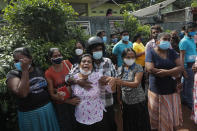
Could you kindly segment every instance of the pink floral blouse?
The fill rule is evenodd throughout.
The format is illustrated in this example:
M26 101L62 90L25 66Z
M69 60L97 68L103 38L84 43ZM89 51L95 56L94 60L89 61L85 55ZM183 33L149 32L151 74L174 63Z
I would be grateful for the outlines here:
M71 86L73 93L73 95L79 97L81 101L79 105L76 106L75 110L75 114L76 120L80 123L88 125L90 125L100 121L103 119L103 110L105 110L103 101L100 97L102 88L103 89L105 89L109 92L112 93L111 88L110 86L100 87L99 86L99 80L102 76L102 74L98 72L92 72L88 77L88 82L89 80L92 84L92 88L88 90L87 90L83 88L78 85L73 85ZM80 79L79 77L79 73L78 73L73 77L76 79Z

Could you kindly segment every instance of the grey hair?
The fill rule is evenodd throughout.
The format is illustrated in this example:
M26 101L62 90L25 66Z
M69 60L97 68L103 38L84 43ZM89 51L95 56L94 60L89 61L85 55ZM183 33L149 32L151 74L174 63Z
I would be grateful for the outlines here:
M157 41L159 41L162 37L167 36L171 37L172 36L168 33L164 32L163 33L159 33L157 37Z

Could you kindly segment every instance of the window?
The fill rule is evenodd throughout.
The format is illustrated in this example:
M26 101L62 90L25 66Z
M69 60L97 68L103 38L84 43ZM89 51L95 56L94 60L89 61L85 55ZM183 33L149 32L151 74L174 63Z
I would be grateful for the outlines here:
M90 21L69 21L69 23L80 24L81 25L81 29L84 30L85 34L92 36L91 35L91 30Z

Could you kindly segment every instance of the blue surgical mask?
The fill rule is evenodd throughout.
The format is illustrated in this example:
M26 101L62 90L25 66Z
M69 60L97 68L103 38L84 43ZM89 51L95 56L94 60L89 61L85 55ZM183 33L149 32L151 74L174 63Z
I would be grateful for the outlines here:
M122 40L125 41L129 41L129 36L128 35L126 36L122 36Z
M104 43L107 43L107 37L105 36L102 37Z
M169 41L161 41L159 45L159 48L163 50L165 50L169 49L171 44L170 43Z
M117 43L118 42L118 38L113 38L115 39L111 39L112 43Z
M16 62L18 63L14 63L15 68L19 71L22 71L21 64L21 62Z
M93 52L93 58L96 60L98 60L102 58L103 56L103 52L101 51L96 51L98 52Z
M189 32L189 36L194 37L192 36L196 35L196 32Z

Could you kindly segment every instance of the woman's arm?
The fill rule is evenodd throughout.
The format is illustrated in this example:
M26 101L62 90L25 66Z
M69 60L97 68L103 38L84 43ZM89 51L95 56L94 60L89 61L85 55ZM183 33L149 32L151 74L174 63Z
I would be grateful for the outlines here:
M169 74L172 76L176 76L174 77L181 75L184 69L184 66L182 66L180 58L178 58L175 60L176 66L175 68L169 70Z
M66 98L65 103L67 103L73 105L78 105L80 102L80 98L76 97L71 97L67 99ZM72 90L70 86L67 87L67 88L70 94L71 96L72 94Z
M154 67L154 63L150 62L145 62L145 67L147 71L148 72L152 74L155 74L159 72L161 70Z
M24 98L25 97L29 94L29 89L30 91L29 86L29 71L27 70L23 70L22 73L21 79L20 79L16 77L9 79L8 80L8 88L10 88L14 93L20 97Z
M123 86L133 88L137 88L140 84L143 76L143 72L140 72L136 73L136 74L133 82L125 81L120 79L116 79L116 84L119 86Z
M99 79L99 85L101 88L105 88L108 92L113 93L111 92L116 92L116 78L113 77L103 76Z
M162 70L155 74L161 77L168 76L172 76L176 77L180 75L181 73L182 75L183 70L183 66L181 64L180 58L177 58L175 61L176 65L177 66L169 70L164 69L160 69Z
M29 66L31 61L29 59L25 58L18 60L21 62L21 66L22 70L21 79L20 79L16 77L12 78L8 80L8 88L10 88L14 93L20 97L24 97L23 98L27 96L28 95L30 90L29 85Z
M64 101L64 97L59 94L58 95L56 88L55 90L53 86L53 82L50 78L46 78L48 85L48 90L50 95L52 99L53 100L63 102Z
M184 68L184 62L185 54L185 50L180 50L180 59L181 65L183 69L183 74L186 79L188 76L186 70Z
M122 94L121 89L118 85L117 88L117 101L119 105L121 110L123 109L122 100Z

